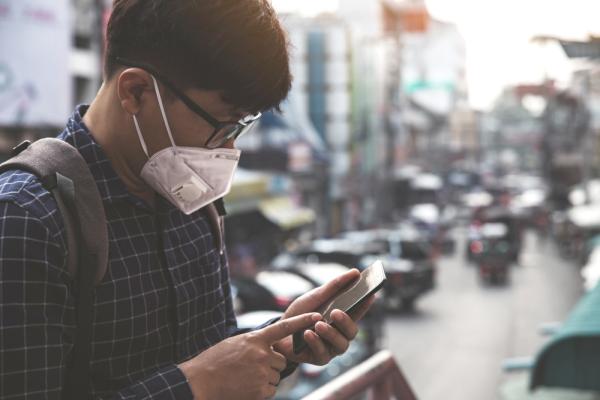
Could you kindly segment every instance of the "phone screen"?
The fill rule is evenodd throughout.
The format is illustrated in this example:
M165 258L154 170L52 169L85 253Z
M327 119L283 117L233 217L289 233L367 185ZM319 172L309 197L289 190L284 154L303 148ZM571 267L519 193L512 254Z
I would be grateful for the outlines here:
M378 260L361 272L360 277L350 286L345 288L330 301L323 306L319 311L323 317L324 322L331 323L331 312L337 308L347 313L351 312L364 300L381 288L386 279L382 261ZM293 334L293 342L294 352L297 354L301 352L306 348L306 344L303 338L304 330Z

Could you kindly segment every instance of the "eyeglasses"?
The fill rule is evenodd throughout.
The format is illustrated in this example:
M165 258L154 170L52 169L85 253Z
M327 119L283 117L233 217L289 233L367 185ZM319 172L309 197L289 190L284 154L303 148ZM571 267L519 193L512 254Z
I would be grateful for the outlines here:
M213 127L214 131L205 143L205 147L209 149L214 149L222 147L227 142L238 138L251 130L251 129L262 115L260 112L256 114L249 115L238 121L219 121L211 115L176 87L170 80L166 78L153 67L145 63L133 62L117 56L116 61L125 66L129 67L142 69L150 73L170 90L193 112L201 117Z

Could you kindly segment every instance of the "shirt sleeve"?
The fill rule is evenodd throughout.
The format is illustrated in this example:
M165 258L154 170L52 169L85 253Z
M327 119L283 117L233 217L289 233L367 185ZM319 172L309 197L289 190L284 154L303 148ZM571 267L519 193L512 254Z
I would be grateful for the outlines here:
M133 399L138 400L193 400L194 396L188 383L187 379L183 373L175 364L162 369L150 376L130 386L119 391L112 399L117 400Z
M61 400L63 383L65 379L66 362L71 351L74 323L74 304L69 285L70 279L66 271L64 249L39 218L12 201L1 201L0 209L0 398L4 400L23 400L38 399ZM162 369L116 393L112 399L193 400L193 395L185 376L175 364Z
M60 399L66 357L73 345L65 337L66 326L73 326L71 321L73 305L69 297L68 278L63 268L64 251L40 220L21 207L10 201L0 202L0 399Z

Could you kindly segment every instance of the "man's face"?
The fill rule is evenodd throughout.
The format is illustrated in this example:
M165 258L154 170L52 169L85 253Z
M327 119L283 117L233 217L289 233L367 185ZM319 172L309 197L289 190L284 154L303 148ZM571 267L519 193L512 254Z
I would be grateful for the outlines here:
M260 115L253 116L246 112L236 109L224 101L219 91L196 89L181 90L164 76L159 76L157 72L136 67L124 70L119 78L118 89L121 103L128 112L136 115L145 141L151 155L171 145L159 101L162 100L166 119L172 132L174 143L178 146L204 148L233 148L235 138L249 128Z

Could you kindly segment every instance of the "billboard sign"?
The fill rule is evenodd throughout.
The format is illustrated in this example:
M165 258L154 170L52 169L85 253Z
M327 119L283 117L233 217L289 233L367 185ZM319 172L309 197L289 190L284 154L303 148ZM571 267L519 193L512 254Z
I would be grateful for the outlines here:
M0 126L21 126L26 127L63 126L72 110L72 89L69 66L71 43L71 33L69 17L69 0L0 0Z

